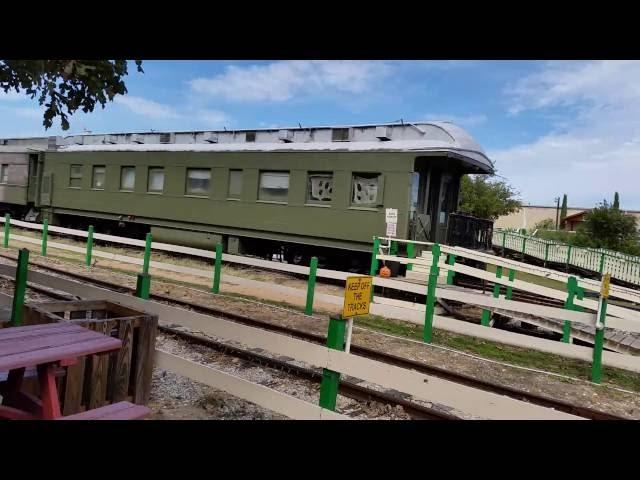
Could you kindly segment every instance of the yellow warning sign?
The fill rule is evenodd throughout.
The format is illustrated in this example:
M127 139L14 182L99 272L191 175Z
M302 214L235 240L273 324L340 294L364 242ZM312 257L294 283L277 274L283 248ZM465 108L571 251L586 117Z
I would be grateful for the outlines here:
M608 298L610 291L610 279L611 275L608 273L603 276L602 283L601 292L601 296L605 298Z
M369 313L371 295L372 281L372 276L354 276L346 278L346 282L342 317L347 318L359 315L365 315Z

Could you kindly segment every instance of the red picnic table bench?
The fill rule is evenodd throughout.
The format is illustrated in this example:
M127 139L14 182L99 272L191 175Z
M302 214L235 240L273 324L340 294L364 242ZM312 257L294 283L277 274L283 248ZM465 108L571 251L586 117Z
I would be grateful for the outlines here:
M107 354L121 348L121 340L69 323L49 323L45 324L0 329L0 372L7 372L6 381L0 384L0 393L2 400L0 407L0 418L10 419L111 420L126 420L143 418L151 411L146 407L126 402L120 402L62 418L55 378L59 368L75 364L78 358L86 355ZM40 399L21 390L25 371L35 368L40 389Z

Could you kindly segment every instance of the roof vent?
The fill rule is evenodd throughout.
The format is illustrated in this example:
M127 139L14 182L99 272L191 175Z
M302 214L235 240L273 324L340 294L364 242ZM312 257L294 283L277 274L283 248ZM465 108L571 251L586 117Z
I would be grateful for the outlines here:
M204 134L203 139L205 142L210 143L218 143L218 134L212 132L208 132Z
M47 146L48 150L55 150L60 146L63 144L62 138L59 136L52 136L48 137L48 144Z
M377 138L382 141L387 141L391 140L391 128L387 126L376 126L375 134L376 138Z
M143 136L139 134L132 134L130 140L132 143L143 144L144 142Z
M104 139L104 143L107 144L116 144L117 142L117 136L115 135L106 135Z
M292 130L282 129L284 130L279 130L278 136L279 140L280 140L286 143L290 143L294 141L293 140L294 135Z
M162 144L174 143L175 138L175 134L171 133L162 133L161 132L159 141Z

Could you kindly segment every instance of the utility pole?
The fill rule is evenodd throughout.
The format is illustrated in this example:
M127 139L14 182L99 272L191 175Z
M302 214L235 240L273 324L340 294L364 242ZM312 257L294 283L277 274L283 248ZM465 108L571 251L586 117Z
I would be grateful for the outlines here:
M556 197L555 200L557 202L556 215L556 230L559 230L559 217L560 201L560 197Z

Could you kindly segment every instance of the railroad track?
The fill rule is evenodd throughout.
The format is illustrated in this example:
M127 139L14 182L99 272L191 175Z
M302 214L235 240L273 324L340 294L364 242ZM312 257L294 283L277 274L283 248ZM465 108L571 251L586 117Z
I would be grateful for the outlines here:
M609 413L578 405L543 395L529 392L490 381L478 379L466 374L450 371L441 367L429 365L413 360L361 346L352 343L351 353L374 360L413 370L481 390L507 396L519 400L593 420L622 420L626 418ZM270 331L284 334L314 343L323 345L327 342L325 336L275 324L218 308L199 305L163 294L151 294L150 299L192 310L201 313L231 320L245 325L257 327ZM120 293L129 294L136 293L134 288L97 279L81 274L71 272L32 261L31 264L41 269ZM29 283L29 287L49 295L53 294L52 290ZM15 261L14 257L0 254L0 256ZM284 368L293 368L287 364Z
M322 372L290 364L286 361L266 356L249 350L243 349L210 339L164 326L158 326L159 330L167 334L176 336L193 344L199 344L228 355L245 360L258 365L276 369L319 384L322 379ZM407 400L395 395L371 389L346 380L341 379L339 386L339 393L346 397L365 402L374 401L389 405L400 405L403 409L412 419L421 420L460 420L460 418L435 408L430 408Z

